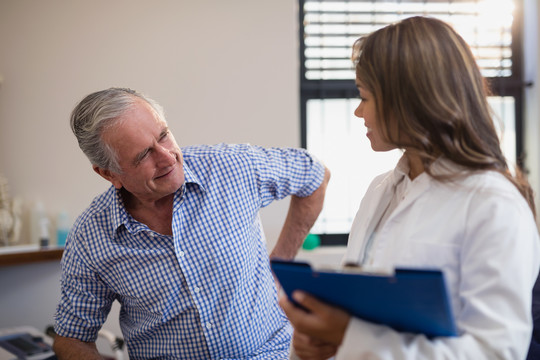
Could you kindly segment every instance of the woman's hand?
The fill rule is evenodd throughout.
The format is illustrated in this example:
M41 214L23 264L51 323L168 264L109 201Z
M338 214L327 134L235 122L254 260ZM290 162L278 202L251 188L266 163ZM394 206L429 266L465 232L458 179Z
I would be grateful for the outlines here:
M344 311L336 307L326 304L303 292L295 291L293 295L294 300L304 308L297 307L285 297L280 298L280 304L295 329L295 333L293 337L293 346L299 357L307 359L325 359L333 355L337 350L342 341L351 316ZM317 353L321 357L316 357ZM306 355L302 357L301 353Z
M337 352L338 347L329 343L325 343L319 340L310 337L295 330L293 336L292 343L296 354L300 359L305 360L325 360L335 355Z

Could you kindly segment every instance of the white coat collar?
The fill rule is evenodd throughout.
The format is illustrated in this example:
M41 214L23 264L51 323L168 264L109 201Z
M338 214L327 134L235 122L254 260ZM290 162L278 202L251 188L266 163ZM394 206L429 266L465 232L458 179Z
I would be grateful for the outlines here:
M349 247L344 262L347 263L356 263L363 258L367 239L371 236L377 224L394 195L396 186L408 175L410 169L407 157L403 155L398 162L395 168L382 178L379 184L374 187L370 194L366 194L361 206L368 208L358 212L364 215L362 218L355 218L351 231L350 237L355 237L349 239ZM421 195L428 191L434 180L431 176L424 172L414 179L414 184L407 193L405 197L394 210L387 220L387 223L411 206ZM455 164L443 158L438 158L431 166L431 172L436 175L444 175L455 174L457 169Z

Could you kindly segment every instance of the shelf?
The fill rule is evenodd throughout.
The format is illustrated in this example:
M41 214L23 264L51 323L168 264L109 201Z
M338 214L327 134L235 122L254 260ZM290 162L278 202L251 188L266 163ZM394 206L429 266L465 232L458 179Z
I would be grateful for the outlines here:
M42 249L35 245L28 245L26 246L16 246L0 248L0 267L17 265L48 261L58 261L61 259L63 252L63 247L50 247Z

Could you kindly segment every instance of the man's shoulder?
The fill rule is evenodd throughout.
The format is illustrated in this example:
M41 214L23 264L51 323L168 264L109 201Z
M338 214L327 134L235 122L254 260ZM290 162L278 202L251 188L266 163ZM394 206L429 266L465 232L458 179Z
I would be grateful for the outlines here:
M284 160L291 161L296 159L301 162L314 160L312 156L305 149L290 147L266 147L244 143L233 144L227 143L220 143L213 145L196 145L186 146L181 148L184 159L188 165L192 162L217 160L224 161L229 161L237 163L241 165L245 162L250 162L267 163L271 161L283 162Z
M93 227L96 222L101 218L111 217L115 202L117 197L116 190L113 185L107 189L107 190L100 194L95 197L91 203L78 217L74 226L79 229L83 229L89 226Z
M114 186L110 186L109 188L100 194L95 197L90 205L86 211L95 212L100 212L105 210L111 208L117 199L117 192Z
M255 147L249 144L231 144L222 143L213 145L196 145L183 147L182 152L185 164L192 170L198 173L202 170L207 169L211 169L215 170L220 169L227 171L227 169L232 170L247 166L254 154Z
M182 152L184 158L202 158L206 157L227 156L234 156L250 152L254 147L251 145L246 143L244 144L238 144L218 143L220 144L208 145L194 145L186 146L181 148Z
M81 253L91 263L94 259L94 255L103 243L105 239L114 237L118 220L115 219L117 206L115 204L117 197L116 190L112 185L109 189L94 198L90 205L78 216L69 233L64 254L64 262L69 263L75 260L80 261Z

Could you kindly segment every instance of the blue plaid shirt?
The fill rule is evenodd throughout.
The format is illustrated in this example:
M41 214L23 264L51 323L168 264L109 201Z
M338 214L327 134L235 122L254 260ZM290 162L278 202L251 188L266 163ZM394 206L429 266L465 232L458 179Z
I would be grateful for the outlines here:
M120 193L113 187L95 199L89 208L79 216L69 236L62 262L61 299L57 309L55 330L59 335L89 342L96 341L98 331L106 319L114 299L121 304L120 323L131 359L287 359L292 328L277 303L276 287L270 270L264 236L259 217L259 209L289 195L308 196L322 183L324 167L301 149L262 148L248 145L221 145L183 147L185 183L174 195L172 236L165 236L150 230L146 225L135 220L125 211Z

